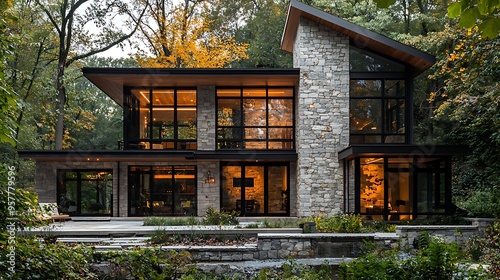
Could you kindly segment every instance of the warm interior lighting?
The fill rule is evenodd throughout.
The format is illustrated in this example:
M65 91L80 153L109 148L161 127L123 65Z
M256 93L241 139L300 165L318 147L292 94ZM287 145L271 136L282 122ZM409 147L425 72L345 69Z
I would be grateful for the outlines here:
M150 101L145 95L142 91L140 93L142 96L147 102L148 103L150 103Z
M182 174L178 174L173 176L175 177L173 178L178 179L194 179L194 175ZM153 178L158 179L172 179L172 175L170 174L157 174L153 176L155 177Z
M207 184L215 184L215 178L211 175L211 171L208 171L206 175L205 182Z
M177 107L177 111L196 111L196 107ZM167 108L157 108L153 107L152 110L155 111L174 111L174 109L173 107ZM151 109L147 108L140 108L141 111L148 111Z

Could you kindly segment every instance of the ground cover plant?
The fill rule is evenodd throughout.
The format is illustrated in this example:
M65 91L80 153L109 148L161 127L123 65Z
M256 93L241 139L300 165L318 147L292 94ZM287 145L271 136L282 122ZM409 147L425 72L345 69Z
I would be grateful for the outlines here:
M457 280L462 279L497 279L481 266L472 267L470 261L465 255L459 246L455 244L447 244L442 240L424 233L418 237L418 248L411 250L404 248L399 248L396 250L387 250L369 246L369 248L364 255L349 262L345 262L341 264L338 271L338 275L341 280L370 279L418 280L423 279Z
M201 222L198 218L194 217L159 217L155 216L153 217L149 217L145 219L143 225L146 226L190 226L199 225L203 224Z

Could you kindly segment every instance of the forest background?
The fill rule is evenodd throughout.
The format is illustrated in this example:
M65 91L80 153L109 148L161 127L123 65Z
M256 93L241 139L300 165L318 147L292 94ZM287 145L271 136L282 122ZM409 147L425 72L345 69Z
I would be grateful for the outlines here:
M0 0L0 135L1 163L5 166L15 166L18 173L17 187L32 190L34 186L34 162L19 160L16 150L86 149L107 150L118 149L118 141L122 139L122 109L83 77L80 68L89 67L251 68L257 67L278 68L292 67L292 55L279 49L289 1L279 0L104 0ZM418 144L461 144L469 146L469 155L459 160L454 169L454 193L465 197L476 191L497 191L500 186L500 30L500 0L486 0L451 2L444 0L377 0L378 4L368 0L306 0L307 4L434 55L437 61L435 65L418 77L415 82L414 104L415 138ZM0 168L0 181L7 182L7 168ZM388 9L379 8L390 5Z

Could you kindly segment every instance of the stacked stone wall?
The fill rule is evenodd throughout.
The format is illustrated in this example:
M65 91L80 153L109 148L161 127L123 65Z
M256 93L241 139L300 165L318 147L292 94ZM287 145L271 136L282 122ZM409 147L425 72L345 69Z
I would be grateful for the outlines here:
M332 214L342 210L343 200L343 172L341 164L338 159L338 152L348 146L349 126L349 41L348 37L342 35L324 26L305 19L301 18L298 28L296 40L294 44L294 67L301 68L300 83L296 103L297 120L296 127L296 133L298 157L297 172L297 186L298 216L308 216L320 213Z

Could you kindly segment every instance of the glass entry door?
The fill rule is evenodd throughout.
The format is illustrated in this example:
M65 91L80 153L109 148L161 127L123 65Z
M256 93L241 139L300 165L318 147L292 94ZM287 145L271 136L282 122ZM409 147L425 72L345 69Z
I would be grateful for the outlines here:
M410 187L410 173L407 171L392 171L394 172L388 171L388 199L388 207L390 211L389 220L397 221L402 220L412 220L412 213L413 197L412 190Z
M230 165L222 167L222 173L223 177L221 187L221 207L223 211L236 211L242 216L281 215L289 215L288 194L288 165L240 165L236 166Z
M73 215L84 215L88 216L101 215L111 215L112 209L113 176L111 170L58 170L58 198L57 202L61 212Z
M147 215L162 216L194 216L197 214L196 189L196 170L195 166L135 166L130 167L129 178L129 216L143 216Z

